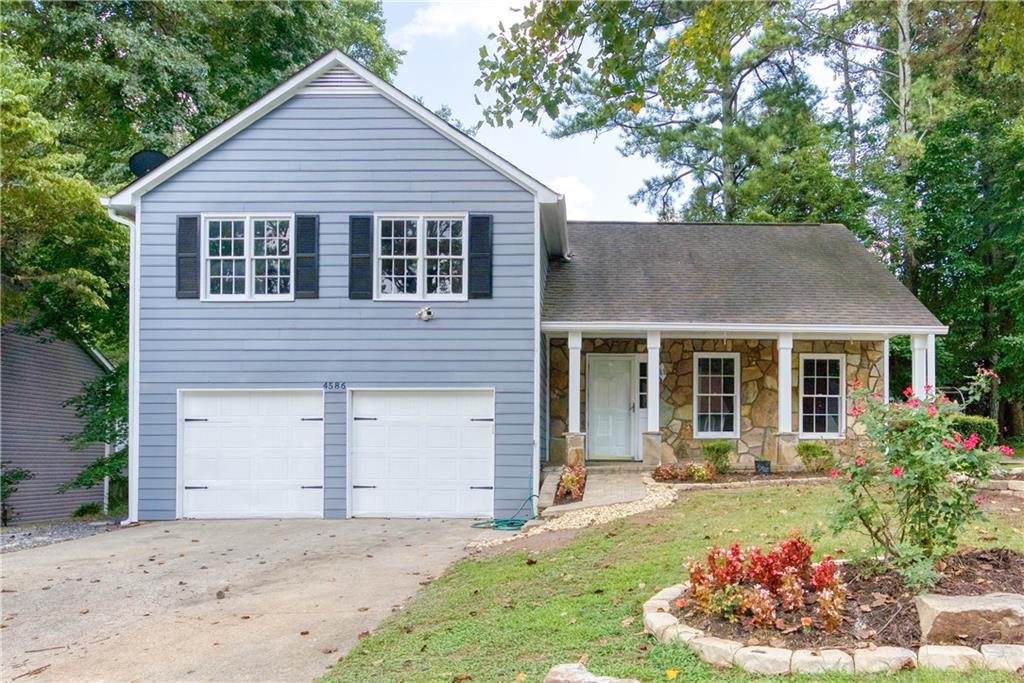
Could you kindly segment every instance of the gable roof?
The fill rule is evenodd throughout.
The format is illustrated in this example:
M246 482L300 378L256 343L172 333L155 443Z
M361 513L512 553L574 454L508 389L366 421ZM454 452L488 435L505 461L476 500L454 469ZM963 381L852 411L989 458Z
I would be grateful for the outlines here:
M913 332L946 333L946 328L841 224L776 225L578 222L570 221L567 228L574 253L569 261L551 262L546 286L542 321L546 330L566 330L584 323L595 328L628 329L629 324L665 323L662 327L713 331L766 330L791 331L825 329L906 334Z
M110 197L101 200L102 204L123 217L134 218L136 200L145 193L165 181L290 99L297 94L328 95L351 95L380 94L446 138L533 194L541 205L541 219L551 254L565 253L565 212L564 197L459 130L404 93L374 74L358 62L337 49L330 51L221 124L192 142L149 173L135 180Z

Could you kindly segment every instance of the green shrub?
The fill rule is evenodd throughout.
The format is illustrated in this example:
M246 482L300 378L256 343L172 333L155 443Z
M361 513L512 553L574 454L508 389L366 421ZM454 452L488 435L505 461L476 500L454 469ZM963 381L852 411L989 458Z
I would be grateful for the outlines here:
M730 467L729 456L733 449L733 443L728 440L721 439L704 442L702 445L702 451L705 461L714 465L716 472L723 473L728 472Z
M799 458L808 472L823 472L832 468L835 463L835 457L831 448L820 440L800 441L796 449Z
M102 512L102 508L101 504L94 502L88 502L82 504L70 515L75 518L80 518L100 515Z
M10 496L18 490L17 486L20 482L32 479L35 475L29 470L19 467L12 467L9 461L0 467L0 523L7 525L14 517L13 508L9 503Z
M961 415L953 418L951 424L952 430L958 432L964 437L969 437L972 433L977 434L980 440L980 447L985 448L993 447L999 443L999 431L997 422L988 417L973 415Z

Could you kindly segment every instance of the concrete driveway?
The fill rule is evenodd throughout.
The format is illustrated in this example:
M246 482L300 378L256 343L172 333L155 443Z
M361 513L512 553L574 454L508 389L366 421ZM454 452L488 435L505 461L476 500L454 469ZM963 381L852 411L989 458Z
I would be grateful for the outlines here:
M209 681L308 681L322 673L357 642L360 633L371 630L462 554L468 541L500 532L473 530L467 520L220 520L151 523L102 535L2 555L2 680Z

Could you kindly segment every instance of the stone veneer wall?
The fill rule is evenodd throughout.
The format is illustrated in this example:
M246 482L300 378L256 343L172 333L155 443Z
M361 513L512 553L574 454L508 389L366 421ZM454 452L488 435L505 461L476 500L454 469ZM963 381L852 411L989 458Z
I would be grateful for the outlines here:
M739 468L753 468L754 458L770 460L778 469L800 469L800 464L791 448L780 448L777 436L777 354L774 340L663 339L661 351L662 379L661 389L662 463L701 457L701 439L693 439L693 352L698 351L738 352L740 356L741 379L740 434L737 440L736 463ZM802 353L845 353L847 390L856 378L873 390L882 391L882 375L883 341L795 340L793 351L793 427L799 429L799 358ZM561 438L567 428L568 402L568 347L565 339L554 339L550 341L549 372L551 452L555 461L564 450ZM590 353L646 353L646 341L639 339L594 339L583 339L581 370L581 428L586 433L586 355ZM866 446L860 438L865 430L847 411L847 439L831 442L841 453L850 454Z

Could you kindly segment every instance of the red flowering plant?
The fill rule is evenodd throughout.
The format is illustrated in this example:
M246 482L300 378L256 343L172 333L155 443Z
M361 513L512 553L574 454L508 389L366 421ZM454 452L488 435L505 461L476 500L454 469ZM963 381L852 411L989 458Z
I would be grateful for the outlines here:
M807 600L806 591L818 591L817 604L826 604L825 612L819 610L821 626L830 632L839 626L838 612L845 598L845 589L837 566L826 558L830 564L825 570L817 569L811 563L812 547L797 534L766 552L755 546L743 550L737 542L727 549L712 547L704 562L696 561L688 565L690 584L689 595L698 609L715 614L729 621L743 620L750 628L765 628L775 626L777 611L792 612L802 610ZM821 588L814 582L819 578Z
M843 494L832 522L832 530L837 533L850 529L859 530L871 539L874 552L895 564L911 585L923 586L934 580L933 559L955 549L960 534L966 524L980 513L974 493L978 483L988 478L994 461L994 452L980 448L978 436L957 434L952 427L953 421L962 409L957 404L925 387L924 398L917 397L910 387L904 392L905 399L887 403L862 388L851 391L851 411L864 426L874 452L840 465L832 474ZM981 374L967 391L968 395L978 395L991 380L991 374Z

